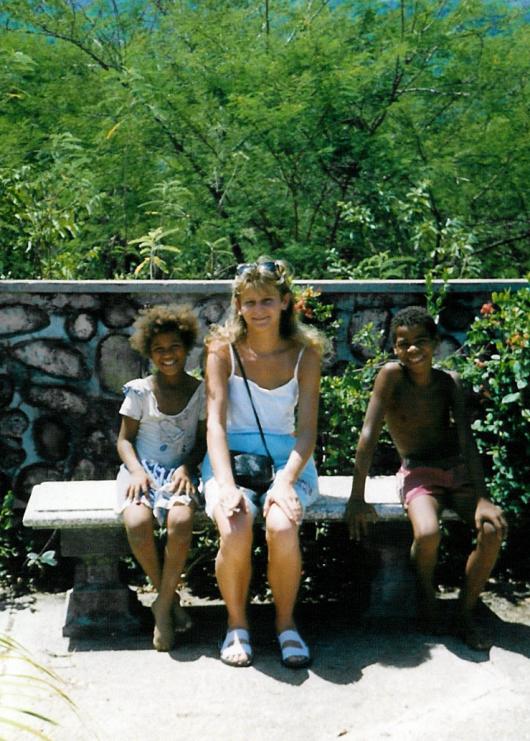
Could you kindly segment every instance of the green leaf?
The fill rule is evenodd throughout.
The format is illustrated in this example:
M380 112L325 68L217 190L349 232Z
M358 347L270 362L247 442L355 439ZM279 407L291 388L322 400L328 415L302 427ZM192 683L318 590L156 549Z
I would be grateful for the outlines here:
M520 400L520 393L518 392L514 392L516 393L512 393L505 396L501 399L501 404L510 404Z

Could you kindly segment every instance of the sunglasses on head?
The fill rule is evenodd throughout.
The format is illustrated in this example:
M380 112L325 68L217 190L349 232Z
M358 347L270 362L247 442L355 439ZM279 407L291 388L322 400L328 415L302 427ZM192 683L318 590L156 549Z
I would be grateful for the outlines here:
M283 281L283 276L280 274L278 262L274 261L266 261L258 263L243 263L236 266L236 276L242 276L248 273L255 271L259 273L269 273L279 278L280 276Z

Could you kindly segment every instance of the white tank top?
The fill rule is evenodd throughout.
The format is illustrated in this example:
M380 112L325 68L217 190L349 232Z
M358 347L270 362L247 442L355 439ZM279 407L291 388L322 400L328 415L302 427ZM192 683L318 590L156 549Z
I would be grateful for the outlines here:
M299 387L298 382L298 367L305 348L303 346L298 355L292 378L284 384L274 389L267 389L248 379L253 401L264 432L275 434L292 434L295 430L295 411L298 400ZM230 344L231 372L228 382L227 432L240 433L259 432L243 377L235 375L235 359L232 346Z

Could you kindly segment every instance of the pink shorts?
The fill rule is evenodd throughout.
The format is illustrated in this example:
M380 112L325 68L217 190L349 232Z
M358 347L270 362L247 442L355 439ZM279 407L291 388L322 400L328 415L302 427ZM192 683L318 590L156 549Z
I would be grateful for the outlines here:
M455 496L461 495L474 498L474 491L470 481L466 465L460 463L447 469L420 465L407 469L403 463L397 474L401 500L406 510L412 500L419 496L428 495L436 497Z

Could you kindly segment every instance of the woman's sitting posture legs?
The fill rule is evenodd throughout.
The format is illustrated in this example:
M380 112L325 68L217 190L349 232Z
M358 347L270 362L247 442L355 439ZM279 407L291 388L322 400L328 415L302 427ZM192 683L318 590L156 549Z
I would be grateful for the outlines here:
M299 541L298 526L290 520L278 505L272 504L266 519L266 534L268 546L268 578L274 600L276 611L276 628L282 651L282 661L287 666L296 668L308 665L310 659L307 647L296 631L293 614L300 583L302 565Z
M219 587L228 612L228 635L221 652L221 658L225 663L235 666L248 666L253 659L246 631L248 624L246 611L251 574L251 557L253 534L253 517L250 512L242 511L227 518L221 506L217 504L214 515L220 536L220 546L216 559L216 575ZM244 629L240 637L237 629ZM235 634L229 635L235 630Z

